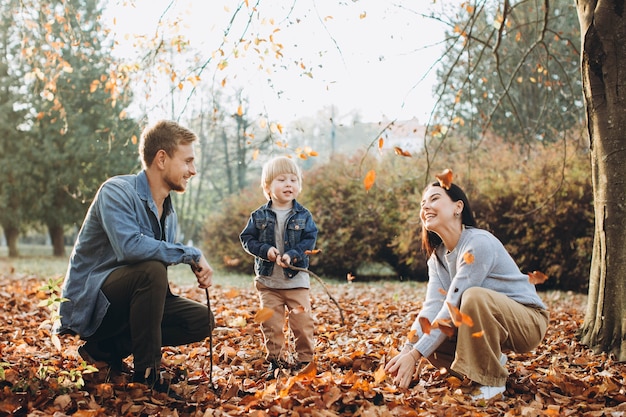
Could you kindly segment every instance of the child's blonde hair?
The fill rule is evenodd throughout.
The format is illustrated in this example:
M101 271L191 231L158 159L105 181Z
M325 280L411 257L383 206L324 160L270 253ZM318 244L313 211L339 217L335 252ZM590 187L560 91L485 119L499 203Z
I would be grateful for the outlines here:
M284 156L280 156L272 159L264 164L261 177L261 184L265 197L270 201L269 189L272 182L276 177L282 174L292 174L297 176L300 189L302 189L302 176L301 171L295 161L290 158Z

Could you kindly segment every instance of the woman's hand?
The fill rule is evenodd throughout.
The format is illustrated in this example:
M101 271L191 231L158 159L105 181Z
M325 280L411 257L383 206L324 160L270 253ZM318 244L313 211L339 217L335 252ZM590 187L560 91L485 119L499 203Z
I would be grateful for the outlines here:
M401 388L408 388L416 372L417 365L422 355L415 349L409 346L404 348L401 353L391 359L385 367L385 371L395 377L393 382Z

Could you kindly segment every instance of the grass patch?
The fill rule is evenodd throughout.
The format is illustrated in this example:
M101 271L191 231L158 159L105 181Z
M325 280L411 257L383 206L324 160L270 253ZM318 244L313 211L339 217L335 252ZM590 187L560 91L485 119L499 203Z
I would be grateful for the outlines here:
M43 280L66 275L71 247L66 248L67 257L57 257L51 256L52 252L51 246L41 245L19 245L20 257L8 258L8 250L5 246L0 247L0 275L18 277L39 277ZM227 273L215 270L213 284L228 287L243 287L251 284L253 280L253 275ZM170 281L179 286L192 286L196 284L196 278L188 265L181 264L168 267L168 273Z

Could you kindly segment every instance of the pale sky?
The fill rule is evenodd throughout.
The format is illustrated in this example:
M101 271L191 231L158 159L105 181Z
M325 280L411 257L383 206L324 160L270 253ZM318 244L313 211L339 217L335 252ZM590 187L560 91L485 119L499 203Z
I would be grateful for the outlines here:
M344 115L356 109L365 121L378 121L384 118L405 120L415 117L424 124L434 103L432 89L435 82L435 71L430 69L440 55L444 26L437 21L421 17L419 13L427 14L433 0L345 0L266 0L245 2L206 0L111 0L108 17L115 16L113 29L118 43L117 53L131 56L139 51L131 45L135 34L151 36L158 30L171 37L170 29L158 29L159 19L170 24L177 21L179 31L191 40L191 46L199 51L202 62L214 56L201 77L201 82L218 89L222 79L227 79L225 92L232 92L237 87L244 87L244 93L251 99L251 109L267 112L271 118L286 121L313 115L322 108L333 105ZM238 58L229 57L227 69L216 69L221 56L215 54L224 40L227 55L233 50L234 40L252 33L267 39L271 34L275 42L282 44L283 62L276 60L273 53L261 56L252 47L245 51L240 48ZM248 23L247 16L254 4L260 12ZM228 37L223 36L234 14L235 19ZM302 74L310 70L312 77ZM258 46L264 51L267 44Z

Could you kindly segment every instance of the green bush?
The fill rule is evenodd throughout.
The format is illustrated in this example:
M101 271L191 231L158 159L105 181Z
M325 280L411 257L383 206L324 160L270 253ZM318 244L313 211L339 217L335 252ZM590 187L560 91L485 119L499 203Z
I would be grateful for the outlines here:
M523 272L542 271L551 278L541 287L581 291L587 288L593 239L593 208L588 155L581 149L564 150L561 143L523 151L509 144L491 140L470 153L464 151L460 144L451 143L441 155L436 167L427 164L425 156L402 157L394 155L340 155L305 172L303 191L299 200L311 211L319 229L317 248L323 251L311 257L311 270L322 275L344 279L347 273L355 273L365 265L386 263L403 279L427 280L426 259L421 250L419 210L424 185L435 180L434 175L449 166L455 173L455 180L467 193L479 226L491 231L503 242ZM223 209L207 219L204 242L211 261L221 263L221 267L252 274L253 259L241 249L238 237L252 211L265 201L259 186L255 185L243 193L224 202ZM370 168L377 172L375 184L369 191L365 190L363 179Z

